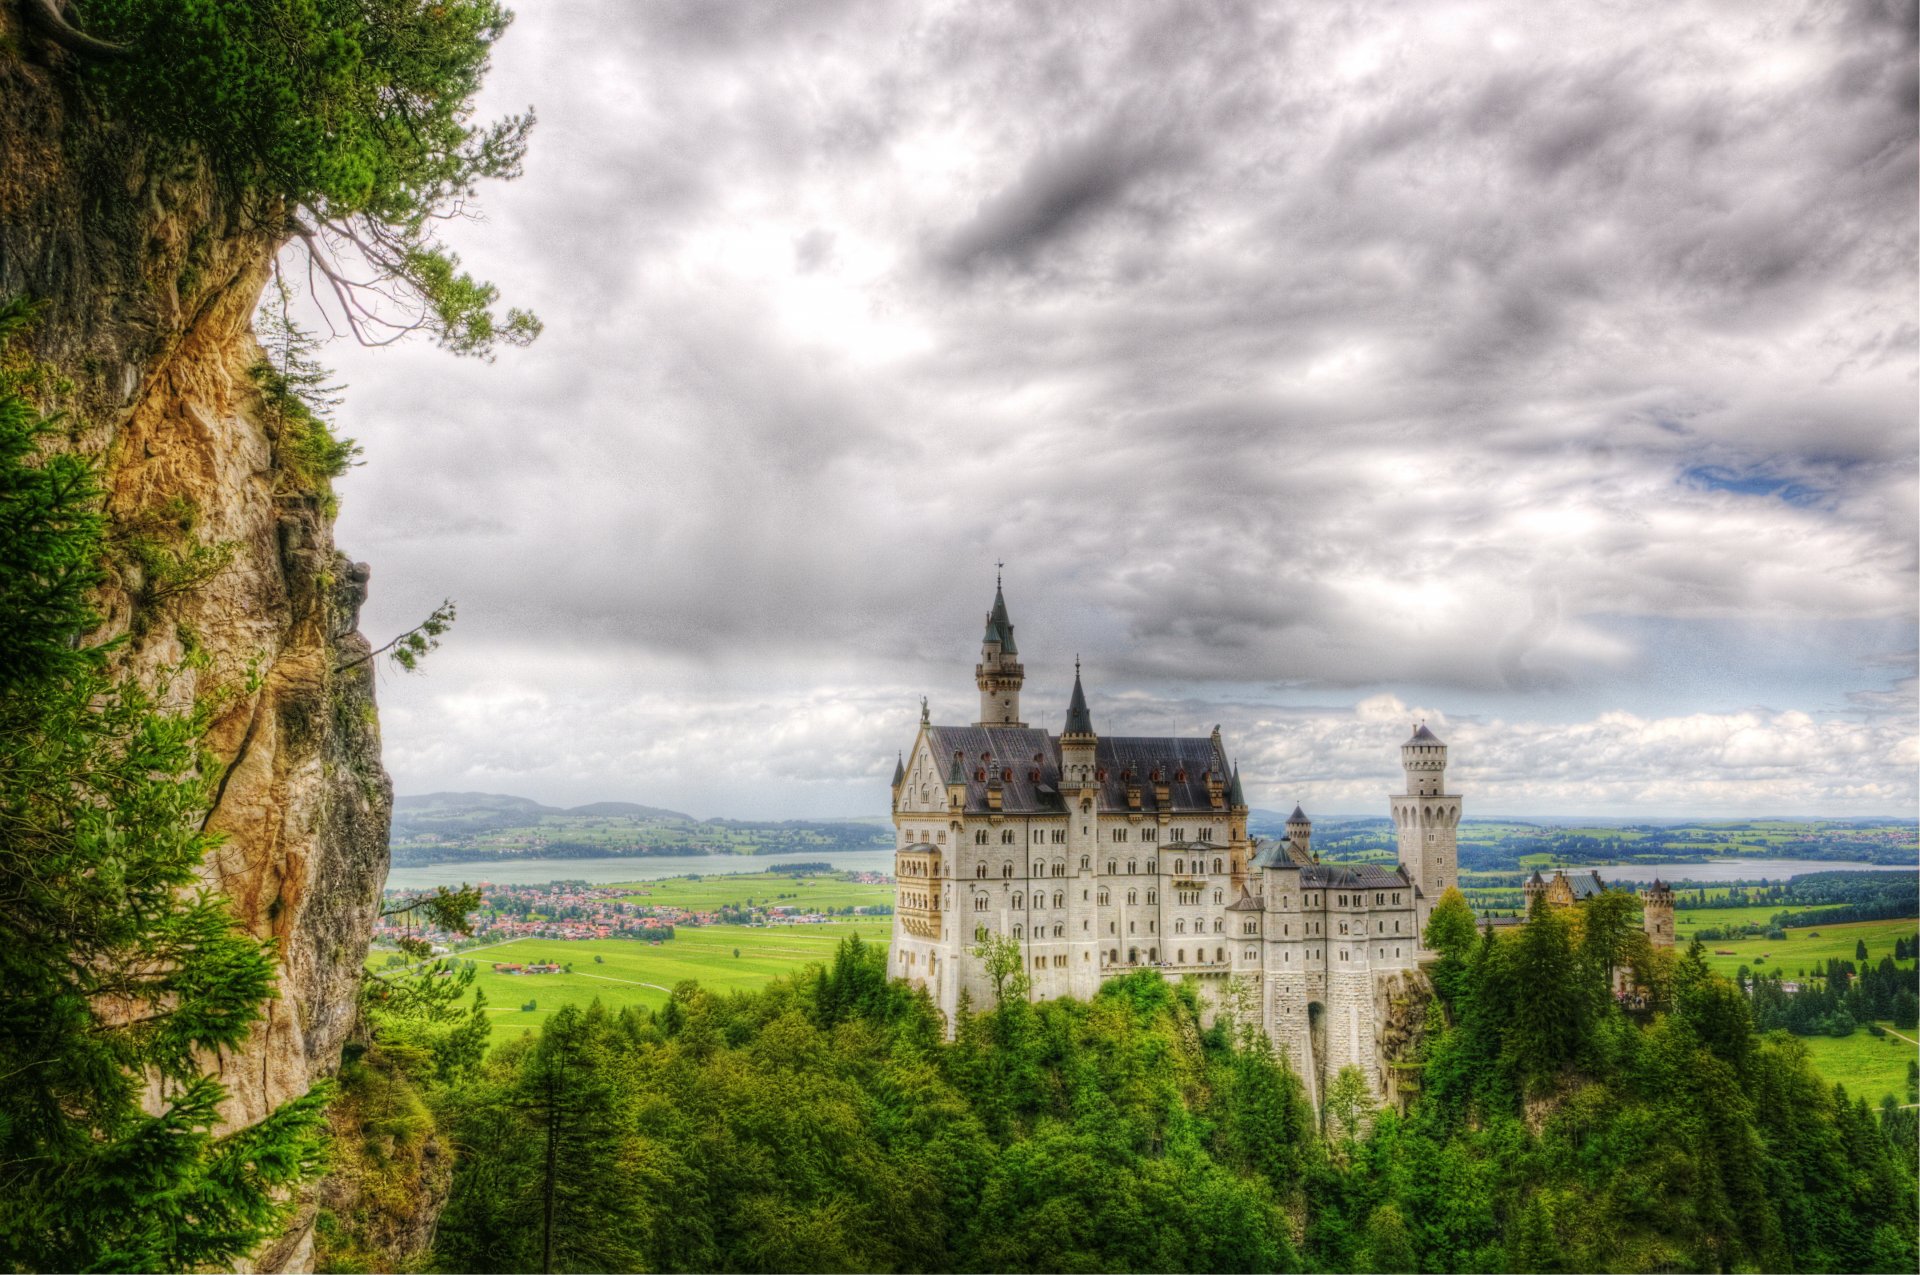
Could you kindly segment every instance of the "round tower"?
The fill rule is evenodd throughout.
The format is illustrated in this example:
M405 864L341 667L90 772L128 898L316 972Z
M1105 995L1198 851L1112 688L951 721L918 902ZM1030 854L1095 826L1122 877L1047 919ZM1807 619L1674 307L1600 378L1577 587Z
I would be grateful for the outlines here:
M1296 806L1286 822L1285 829L1288 854L1294 863L1305 866L1314 862L1311 846L1311 823L1300 806Z
M984 727L996 726L1025 727L1020 717L1019 695L1024 681L1024 670L1018 661L1018 653L1000 582L997 575L994 604L987 616L980 661L976 666L976 681L981 697L980 719L974 725Z
M1656 947L1672 947L1675 942L1674 919L1674 895L1670 886L1656 878L1643 898L1643 927L1651 944Z
M1456 832L1461 812L1461 797L1446 793L1447 746L1422 722L1401 748L1406 791L1391 798L1390 804L1398 836L1399 861L1417 889L1417 921L1421 934L1433 906L1446 889L1458 883Z
M1546 893L1547 884L1537 868L1523 884L1523 912L1530 916L1536 899Z

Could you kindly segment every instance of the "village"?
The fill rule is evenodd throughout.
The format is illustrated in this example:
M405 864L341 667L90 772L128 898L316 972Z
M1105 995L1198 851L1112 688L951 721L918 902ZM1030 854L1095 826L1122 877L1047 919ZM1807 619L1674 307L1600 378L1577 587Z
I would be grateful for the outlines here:
M470 914L471 935L453 933L400 914L381 918L374 931L375 945L390 945L405 937L425 940L440 954L522 938L570 941L623 938L658 944L672 939L678 927L723 926L804 926L891 914L892 876L877 871L834 872L826 882L817 877L770 878L756 874L714 878L684 877L651 882L593 885L577 881L524 884L478 883L483 903ZM384 901L388 908L398 905L416 892L388 890ZM816 882L833 892L819 901L800 897ZM558 972L560 965L514 970L526 973Z

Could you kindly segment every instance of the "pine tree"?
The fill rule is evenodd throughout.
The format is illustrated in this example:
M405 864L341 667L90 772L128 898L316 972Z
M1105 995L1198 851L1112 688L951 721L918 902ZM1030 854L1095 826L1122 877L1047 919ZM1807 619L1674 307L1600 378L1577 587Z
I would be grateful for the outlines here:
M324 1089L318 1087L236 1134L213 1136L226 1089L205 1072L204 1056L240 1046L273 991L275 947L238 929L223 900L200 885L195 870L218 839L202 829L212 796L199 748L208 706L168 712L143 688L110 675L107 647L83 641L99 622L87 599L100 580L103 532L96 481L89 463L67 452L37 453L55 423L36 410L28 394L51 389L27 370L0 370L0 589L0 988L0 1266L18 1269L174 1269L231 1263L277 1227L287 1187L316 1172ZM0 306L0 342L29 318L24 306Z

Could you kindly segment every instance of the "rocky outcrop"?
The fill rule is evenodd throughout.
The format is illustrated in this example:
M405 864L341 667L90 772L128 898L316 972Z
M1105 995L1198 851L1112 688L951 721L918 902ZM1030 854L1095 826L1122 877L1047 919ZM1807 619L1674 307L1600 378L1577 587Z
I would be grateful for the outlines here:
M1434 995L1433 985L1422 970L1394 972L1376 980L1374 1014L1378 1025L1376 1061L1382 1081L1382 1099L1404 1111L1419 1091L1421 1065L1419 1060L1426 1029L1428 1007Z
M380 762L371 665L356 622L368 575L333 549L330 500L295 481L250 370L262 356L249 325L277 249L278 208L222 187L188 144L136 135L100 116L64 53L22 29L14 7L0 5L0 295L25 295L42 305L31 352L72 382L64 401L72 446L98 458L111 516L116 578L103 599L106 636L125 634L128 672L167 685L170 697L222 696L209 742L219 768L211 826L227 836L204 870L253 933L278 939L283 959L278 995L242 1052L208 1061L229 1086L228 1125L246 1125L337 1068L386 868L391 789ZM302 1263L311 1243L297 1233L260 1257L263 1267Z

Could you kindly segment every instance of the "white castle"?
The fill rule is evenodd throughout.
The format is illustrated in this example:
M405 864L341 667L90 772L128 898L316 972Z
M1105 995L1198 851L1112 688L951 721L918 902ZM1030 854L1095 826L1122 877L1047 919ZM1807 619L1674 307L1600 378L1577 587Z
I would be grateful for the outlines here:
M1407 790L1389 802L1398 833L1398 866L1320 863L1312 850L1310 821L1296 806L1282 840L1258 847L1247 835L1248 802L1217 727L1210 737L1110 737L1097 734L1077 668L1064 728L1058 736L1021 721L1019 698L1024 676L1003 594L997 586L976 671L981 717L970 726L934 726L924 704L914 744L897 765L892 786L898 890L890 960L893 973L924 987L951 1024L963 991L980 1010L993 1004L993 984L973 950L987 934L1012 938L1024 953L1033 998L1091 997L1103 980L1145 967L1197 984L1206 1003L1220 1006L1232 979L1241 1006L1256 998L1263 1027L1319 1102L1328 1080L1348 1064L1361 1068L1375 1094L1386 1093L1388 1018L1417 964L1424 921L1442 891L1457 880L1455 839L1462 799L1445 791L1446 746L1422 724L1401 748Z

